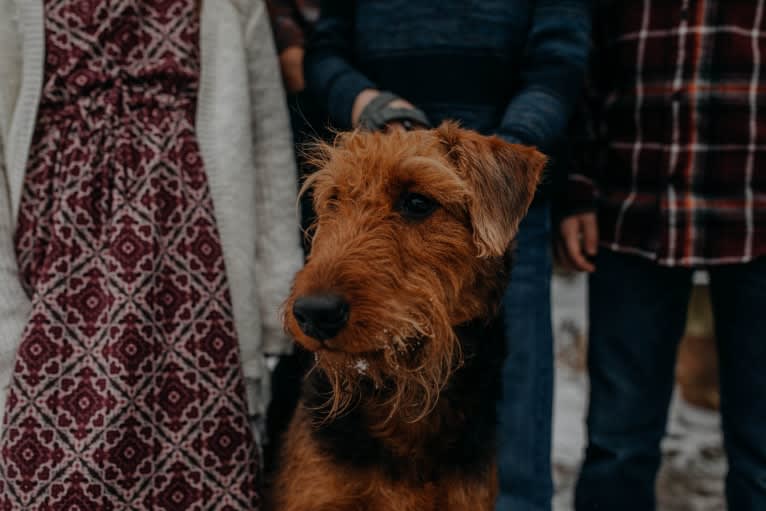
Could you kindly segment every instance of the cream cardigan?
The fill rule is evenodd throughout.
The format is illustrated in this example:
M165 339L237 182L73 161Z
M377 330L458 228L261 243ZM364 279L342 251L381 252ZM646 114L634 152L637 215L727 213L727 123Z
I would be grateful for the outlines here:
M290 345L280 325L279 308L288 292L292 276L302 263L296 208L296 175L287 109L266 9L262 0L207 0L203 2L201 22L201 79L196 122L198 138L209 182L221 238L248 391L248 403L251 413L263 413L268 380L263 354L286 352ZM42 0L0 0L0 408L2 413L18 344L27 320L31 302L20 286L12 239L43 79L44 29Z

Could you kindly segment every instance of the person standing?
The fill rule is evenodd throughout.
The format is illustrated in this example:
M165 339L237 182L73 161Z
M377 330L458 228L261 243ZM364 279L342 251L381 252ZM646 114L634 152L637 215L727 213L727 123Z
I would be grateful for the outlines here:
M536 146L542 151L553 155L562 142L571 111L580 94L589 46L590 17L588 0L489 1L453 0L438 2L414 0L384 2L340 0L321 1L320 18L307 47L305 66L307 87L327 110L337 129L384 129L392 124L407 128L437 124L447 119L458 120L462 126L486 134L495 134L511 142ZM550 509L552 490L550 459L553 379L552 331L550 313L550 225L548 194L542 189L520 228L515 264L504 303L508 357L503 370L503 399L499 404L498 450L500 493L496 509L520 511Z
M597 2L590 116L596 129L592 143L575 145L594 149L569 178L566 211L559 226L558 254L570 266L590 273L590 305L588 446L576 490L576 510L655 510L655 483L673 386L677 346L683 334L694 269L705 268L709 274L720 366L722 428L729 465L725 488L729 509L739 511L766 510L766 334L766 142L766 120L763 109L766 87L766 25L764 0L742 2L630 0Z
M282 352L288 345L277 311L302 260L293 209L296 196L295 170L286 108L265 7L260 0L231 2L184 0L157 2L144 0L0 0L0 393L4 414L0 451L0 509L148 509L183 510L214 506L231 510L254 511L260 509L259 453L250 422L264 411L265 354Z

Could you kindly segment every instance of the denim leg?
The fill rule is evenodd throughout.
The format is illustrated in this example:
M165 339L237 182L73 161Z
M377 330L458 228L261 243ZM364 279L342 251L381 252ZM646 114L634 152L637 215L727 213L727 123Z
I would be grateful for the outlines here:
M661 458L660 443L666 429L668 409L674 383L674 371L677 348L684 329L691 288L691 270L680 268L665 268L642 258L601 249L596 259L596 270L589 281L589 342L588 365L590 380L590 400L588 416L588 446L576 490L575 507L578 511L651 511L655 509L655 481Z
M503 303L506 326L507 357L503 367L502 379L503 396L498 405L498 450L499 494L496 511L550 511L552 492L551 467L550 463L553 381L553 346L550 303L551 258L550 251L550 217L547 203L532 207L521 225L517 238L517 250L509 286Z
M729 509L733 511L766 511L766 256L748 264L728 265L711 269L711 295L713 304L720 363L721 409L724 438L729 464L729 470L726 480L726 492Z

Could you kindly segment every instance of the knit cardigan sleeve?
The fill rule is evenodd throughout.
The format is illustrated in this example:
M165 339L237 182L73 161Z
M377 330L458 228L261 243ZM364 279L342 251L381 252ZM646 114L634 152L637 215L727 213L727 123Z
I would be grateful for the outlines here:
M31 304L20 283L19 274L13 246L13 234L14 230L12 217L4 156L2 136L0 139L0 401L4 400L6 390L9 384L14 364L16 351L28 316ZM1 418L4 408L0 408ZM0 407L5 403L0 402Z
M6 143L20 76L20 61L18 53L17 36L14 24L15 10L10 0L0 0L0 68L2 80L0 84L0 417L2 417L6 392L12 373L17 348L31 308L31 303L21 286L13 243L14 226L6 162Z
M265 354L279 354L289 352L292 345L283 330L280 309L289 292L293 276L302 265L297 203L297 176L287 106L267 12L263 2L259 0L254 7L245 29L252 114L253 158L256 175L256 274L258 281L258 293L263 331L263 350Z

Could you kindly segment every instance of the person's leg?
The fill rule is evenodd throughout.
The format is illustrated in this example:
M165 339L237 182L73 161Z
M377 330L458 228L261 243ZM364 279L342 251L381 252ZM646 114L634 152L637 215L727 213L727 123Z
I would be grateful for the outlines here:
M588 365L590 380L590 402L588 416L588 446L576 490L575 507L578 511L651 511L655 509L655 478L661 459L660 443L666 427L668 409L674 383L674 369L678 344L683 333L691 287L691 270L661 267L642 258L601 249L596 261L596 271L591 276L589 284L589 342Z
M726 481L726 491L729 509L736 511L766 511L766 256L747 264L725 266L711 269L711 294L714 312L716 337L719 346L722 427L729 464L729 470Z
M503 367L503 396L498 405L498 454L499 496L496 507L497 511L534 511L549 510L551 505L552 485L550 460L553 381L553 347L550 304L551 257L549 250L550 242L550 216L547 204L540 204L532 207L521 225L517 240L517 251L510 283L503 303L506 326L507 357Z

